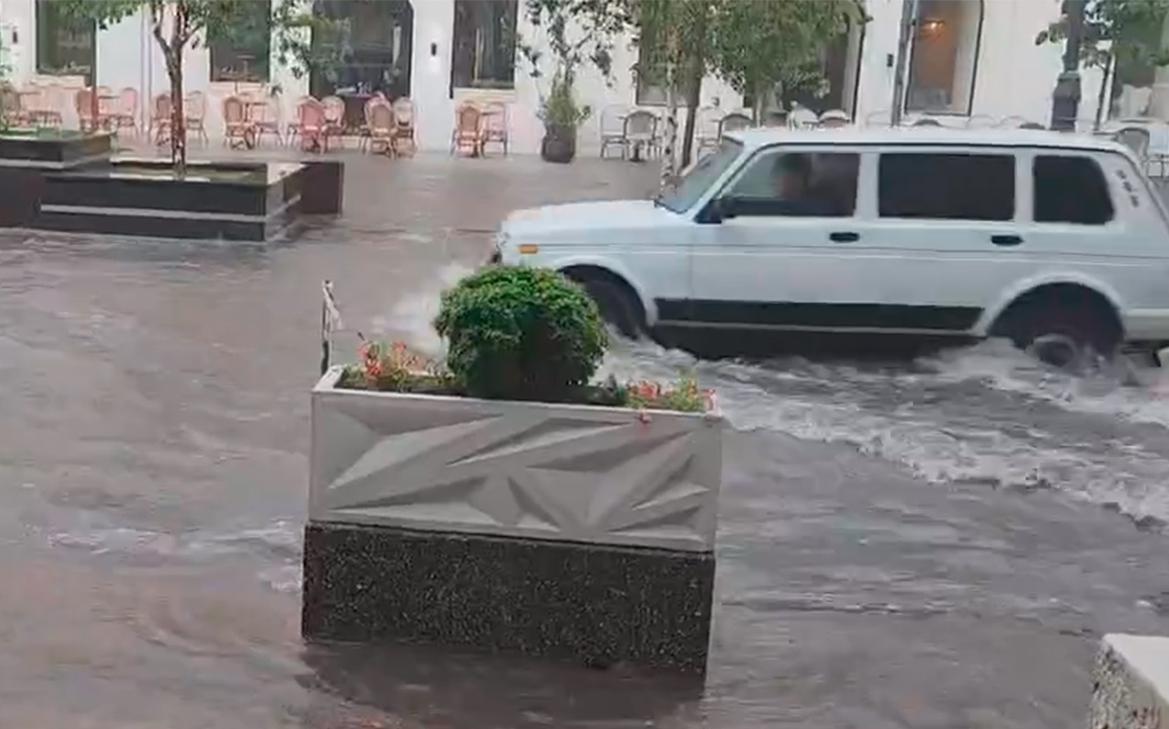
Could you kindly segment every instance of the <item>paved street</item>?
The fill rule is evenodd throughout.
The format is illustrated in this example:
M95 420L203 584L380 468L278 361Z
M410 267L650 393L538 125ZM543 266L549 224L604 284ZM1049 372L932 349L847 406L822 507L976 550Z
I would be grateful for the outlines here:
M383 727L483 729L490 727L984 727L1045 728L1080 724L1087 708L1093 647L1102 631L1169 633L1169 569L1165 523L1169 518L1169 406L1160 373L1103 374L1080 381L1040 370L1012 352L988 345L915 363L820 363L791 358L764 363L704 363L645 344L620 343L605 368L623 375L669 377L695 370L704 386L716 387L729 422L718 546L717 603L709 674L704 682L466 654L433 648L304 646L299 637L299 547L307 484L308 394L318 368L319 281L332 278L349 328L433 346L427 325L442 287L483 260L498 220L512 208L555 201L645 194L655 185L657 167L587 159L556 167L531 158L456 160L434 155L396 161L348 155L346 216L316 223L299 238L266 246L2 233L0 239L0 572L0 729ZM342 355L357 341L348 334L340 339Z

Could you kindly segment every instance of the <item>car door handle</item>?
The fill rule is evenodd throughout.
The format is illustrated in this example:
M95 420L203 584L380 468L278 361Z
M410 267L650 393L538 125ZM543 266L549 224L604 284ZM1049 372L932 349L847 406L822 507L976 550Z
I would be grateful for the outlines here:
M830 240L834 242L854 242L860 240L860 235L855 232L832 232L829 236Z
M1011 234L1009 235L991 235L991 241L992 243L999 246L1016 246L1022 243L1024 239L1020 236Z

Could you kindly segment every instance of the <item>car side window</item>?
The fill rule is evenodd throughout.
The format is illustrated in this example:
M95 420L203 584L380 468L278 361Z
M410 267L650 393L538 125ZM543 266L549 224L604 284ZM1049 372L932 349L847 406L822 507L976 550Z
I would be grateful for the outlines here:
M1015 209L1015 156L1010 154L991 154L923 153L886 153L881 155L879 165L879 216L888 218L951 219L993 221L1012 220Z
M724 195L733 198L736 216L815 217L848 217L855 213L860 155L853 153L791 152L763 152L749 163L741 175Z
M1115 211L1105 176L1098 163L1089 157L1074 156L1039 155L1035 157L1033 165L1034 197L1034 221L1039 222L1066 223L1089 225L1103 225L1114 219Z

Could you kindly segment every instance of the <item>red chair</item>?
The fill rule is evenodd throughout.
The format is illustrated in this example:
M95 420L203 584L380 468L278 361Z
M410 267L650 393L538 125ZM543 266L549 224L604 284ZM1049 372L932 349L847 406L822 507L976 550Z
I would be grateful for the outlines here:
M139 96L137 90L131 87L125 87L119 92L118 105L113 118L113 125L115 130L129 129L136 139L138 135L137 123Z
M222 103L222 110L225 127L224 145L233 148L237 148L241 146L252 147L254 143L254 130L247 117L246 108L243 100L236 96L227 96Z
M77 91L74 96L74 106L79 119L80 130L84 133L93 132L96 128L96 123L93 113L93 90L86 88L82 88Z
M169 143L171 131L172 101L168 93L157 94L153 101L153 112L151 122L151 133L157 146Z
M297 127L301 142L301 151L328 151L328 122L323 103L311 98L302 101L297 110Z

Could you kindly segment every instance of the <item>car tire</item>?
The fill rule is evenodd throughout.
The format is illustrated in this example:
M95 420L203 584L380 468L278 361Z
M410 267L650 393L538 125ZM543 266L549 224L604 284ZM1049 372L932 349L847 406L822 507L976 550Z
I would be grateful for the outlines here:
M1062 368L1071 367L1084 362L1092 353L1109 360L1115 355L1121 343L1122 334L1114 314L1098 303L1087 298L1067 300L1042 298L1026 302L1008 312L997 332L1009 338L1015 346L1047 364Z
M639 339L645 328L641 306L632 293L619 283L598 278L588 278L580 284L596 303L604 320L615 328L621 336L631 339Z

